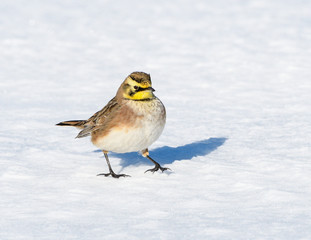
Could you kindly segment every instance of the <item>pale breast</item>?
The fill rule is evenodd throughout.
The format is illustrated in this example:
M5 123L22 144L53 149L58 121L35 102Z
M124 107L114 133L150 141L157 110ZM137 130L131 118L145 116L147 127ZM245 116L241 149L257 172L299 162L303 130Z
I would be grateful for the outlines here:
M116 124L105 136L98 136L96 140L92 142L99 148L103 150L121 153L127 152L140 151L149 147L152 143L158 139L162 132L164 128L166 119L166 114L165 109L163 105L159 99L156 98L151 101L130 101L126 102L127 106L132 109L136 116L134 121L129 124L124 124L120 125Z

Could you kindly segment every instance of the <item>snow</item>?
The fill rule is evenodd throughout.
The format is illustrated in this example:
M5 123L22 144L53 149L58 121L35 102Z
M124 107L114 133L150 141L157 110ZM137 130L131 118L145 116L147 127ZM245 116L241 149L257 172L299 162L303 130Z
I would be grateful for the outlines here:
M280 239L311 239L311 125L311 69L311 2L306 0L258 0L248 1L236 0L124 1L71 1L3 0L0 4L0 110L1 114L0 147L0 240L31 239ZM109 154L114 172L129 174L131 178L113 179L95 175L108 171L104 157L88 139L75 139L77 129L54 126L60 121L74 119L86 119L105 105L114 95L123 79L132 71L144 71L151 74L155 93L167 108L167 123L161 138L150 147L151 156L173 172L143 173L153 165L136 153Z

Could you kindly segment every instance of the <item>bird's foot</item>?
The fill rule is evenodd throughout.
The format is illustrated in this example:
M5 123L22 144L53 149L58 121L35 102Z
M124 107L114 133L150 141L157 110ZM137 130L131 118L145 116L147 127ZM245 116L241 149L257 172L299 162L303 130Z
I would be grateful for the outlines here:
M159 170L161 170L163 172L166 170L172 171L171 170L170 168L165 168L160 166L162 165L158 164L155 164L155 167L151 169L146 170L145 173L149 171L153 173Z
M99 176L106 176L104 177L112 176L113 178L126 177L132 177L130 175L122 174L116 174L113 172L109 172L111 173L101 173L96 175Z

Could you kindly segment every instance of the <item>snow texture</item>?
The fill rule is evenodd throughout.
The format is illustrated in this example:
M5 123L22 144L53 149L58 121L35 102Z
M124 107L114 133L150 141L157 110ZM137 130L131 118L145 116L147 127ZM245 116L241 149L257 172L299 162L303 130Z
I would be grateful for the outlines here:
M108 239L273 239L311 239L311 62L311 0L225 0L117 1L105 0L101 1L61 0L46 1L32 0L2 0L0 4L0 125L0 240L61 239L97 240ZM164 166L171 168L173 172L155 173L143 173L153 165L136 153L110 154L113 169L118 173L130 174L131 178L114 179L95 175L108 170L104 157L87 139L73 139L78 132L75 128L55 127L56 122L74 119L86 119L101 108L113 97L124 78L133 71L150 72L156 93L167 108L167 124L161 137L150 148L150 155Z

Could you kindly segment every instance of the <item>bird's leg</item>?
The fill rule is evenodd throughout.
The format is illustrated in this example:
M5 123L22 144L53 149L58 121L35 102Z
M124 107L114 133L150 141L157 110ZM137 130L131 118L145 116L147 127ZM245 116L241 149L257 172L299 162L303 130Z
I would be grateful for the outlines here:
M114 171L112 169L110 162L108 158L108 153L107 151L103 151L105 158L106 159L109 170L109 173L101 173L96 176L100 176L102 175L106 177L110 176L110 174L113 178L126 177L130 177L130 175L122 174L118 174L114 173Z
M170 170L171 172L171 170L172 169L168 168L161 167L161 165L150 157L149 154L149 153L148 149L146 149L142 151L142 155L147 158L155 164L155 167L151 169L146 170L145 173L149 171L151 171L153 173L159 170L159 168L162 172L166 170Z

